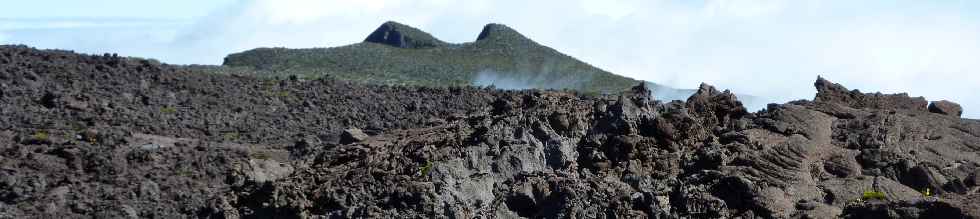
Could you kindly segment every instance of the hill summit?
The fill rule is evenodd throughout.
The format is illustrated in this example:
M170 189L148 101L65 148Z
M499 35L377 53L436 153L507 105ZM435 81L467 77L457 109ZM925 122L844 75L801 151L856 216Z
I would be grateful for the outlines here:
M537 43L506 25L493 23L485 25L475 41L464 43L447 43L419 29L393 21L382 24L362 42L350 45L330 48L291 49L281 48L260 48L229 55L225 59L224 66L253 69L252 74L269 77L295 75L310 78L317 78L327 76L339 79L374 84L434 86L494 86L501 88L530 89L571 89L586 92L614 93L628 89L641 81L611 73Z
M366 38L363 42L379 43L401 48L430 48L448 45L448 43L442 41L425 32L413 27L392 21L387 21L379 27Z
M529 39L515 30L503 24L491 23L484 26L477 39L477 41L488 40L514 40L531 41Z
M536 42L507 25L495 23L486 24L473 42L459 43L448 43L412 26L388 20L365 38L363 42L339 47L298 49L276 48L259 48L226 56L224 65L238 70L239 74L247 74L262 77L273 77L295 75L308 78L326 77L371 84L406 85L438 87L453 86L492 86L503 89L569 89L589 93L613 93L625 91L641 81L608 72ZM678 89L651 82L647 82L657 100L683 100L695 93L695 89ZM739 95L740 99L752 109L761 109L766 102L753 96Z

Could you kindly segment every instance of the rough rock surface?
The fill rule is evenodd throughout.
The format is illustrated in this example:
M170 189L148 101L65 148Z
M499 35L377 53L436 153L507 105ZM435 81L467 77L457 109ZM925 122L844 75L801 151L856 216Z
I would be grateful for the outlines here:
M843 86L839 84L833 83L821 77L815 83L818 93L814 101L817 102L826 102L839 104L853 108L895 109L921 110L925 110L928 103L924 98L920 97L910 98L907 93L893 94L869 93L862 93L858 90L848 90Z
M980 122L927 112L924 99L902 95L864 94L818 78L816 100L774 104L762 111L750 114L732 94L704 85L686 101L659 102L642 85L622 94L597 97L557 91L506 91L472 88L433 88L360 85L331 80L263 80L247 77L208 74L189 67L162 65L144 60L5 46L0 51L0 218L122 218L272 218L362 217L381 218L799 218L977 218L977 175L980 171ZM358 141L341 141L345 129L365 130ZM863 197L866 192L882 192L884 200ZM925 198L920 192L927 189L933 194Z
M950 101L944 100L939 101L935 101L931 102L928 108L930 112L942 114L946 115L957 116L957 117L961 116L963 111L961 106L958 104Z

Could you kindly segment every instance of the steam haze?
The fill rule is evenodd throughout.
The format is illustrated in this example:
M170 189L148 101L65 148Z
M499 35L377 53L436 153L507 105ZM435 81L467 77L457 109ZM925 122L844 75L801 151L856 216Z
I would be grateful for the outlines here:
M694 89L701 81L740 94L754 95L771 102L813 98L815 91L812 84L818 75L862 92L907 93L933 100L946 99L963 104L965 117L980 118L980 96L975 88L980 84L980 62L975 61L980 55L980 1L825 1L799 0L616 1L612 0L547 1L485 0L457 1L432 0L418 1L379 0L356 1L278 0L212 1L204 3L186 0L174 1L172 7L129 8L122 0L101 0L75 6L78 11L96 10L97 14L74 13L66 16L81 17L97 25L61 27L52 23L76 20L62 17L60 12L46 13L33 5L59 5L60 1L36 1L6 4L5 19L0 20L0 43L26 44L43 48L59 48L91 53L117 52L123 55L155 58L165 62L184 64L220 64L224 55L257 47L333 47L359 42L384 21L393 20L417 27L451 43L473 41L484 24L492 22L507 24L535 41L614 73L675 87ZM140 22L127 21L124 17L139 16L141 11L154 11Z
M500 89L506 89L513 90L538 88L547 89L555 89L575 87L581 87L590 80L590 78L578 77L579 78L560 77L556 81L553 76L560 73L548 72L543 72L535 74L530 74L526 72L500 72L487 69L478 72L473 80L473 84L477 86L493 86Z

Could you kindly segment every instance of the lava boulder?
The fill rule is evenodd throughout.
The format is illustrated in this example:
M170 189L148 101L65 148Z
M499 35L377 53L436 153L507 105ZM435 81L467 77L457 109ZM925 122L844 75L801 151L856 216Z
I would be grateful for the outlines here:
M947 115L956 116L958 117L962 115L962 107L957 103L945 100L939 101L934 101L929 104L928 109L930 112Z

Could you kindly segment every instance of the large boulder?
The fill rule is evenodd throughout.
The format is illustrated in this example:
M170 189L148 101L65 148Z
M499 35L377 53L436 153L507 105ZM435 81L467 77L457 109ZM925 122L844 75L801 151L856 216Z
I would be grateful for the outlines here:
M934 101L929 104L928 109L930 112L942 114L947 115L956 116L958 117L962 115L962 107L957 103L945 100L939 101Z
M361 130L356 128L351 128L353 129L347 129L342 132L340 138L340 143L343 144L349 144L353 143L360 142L370 137Z

